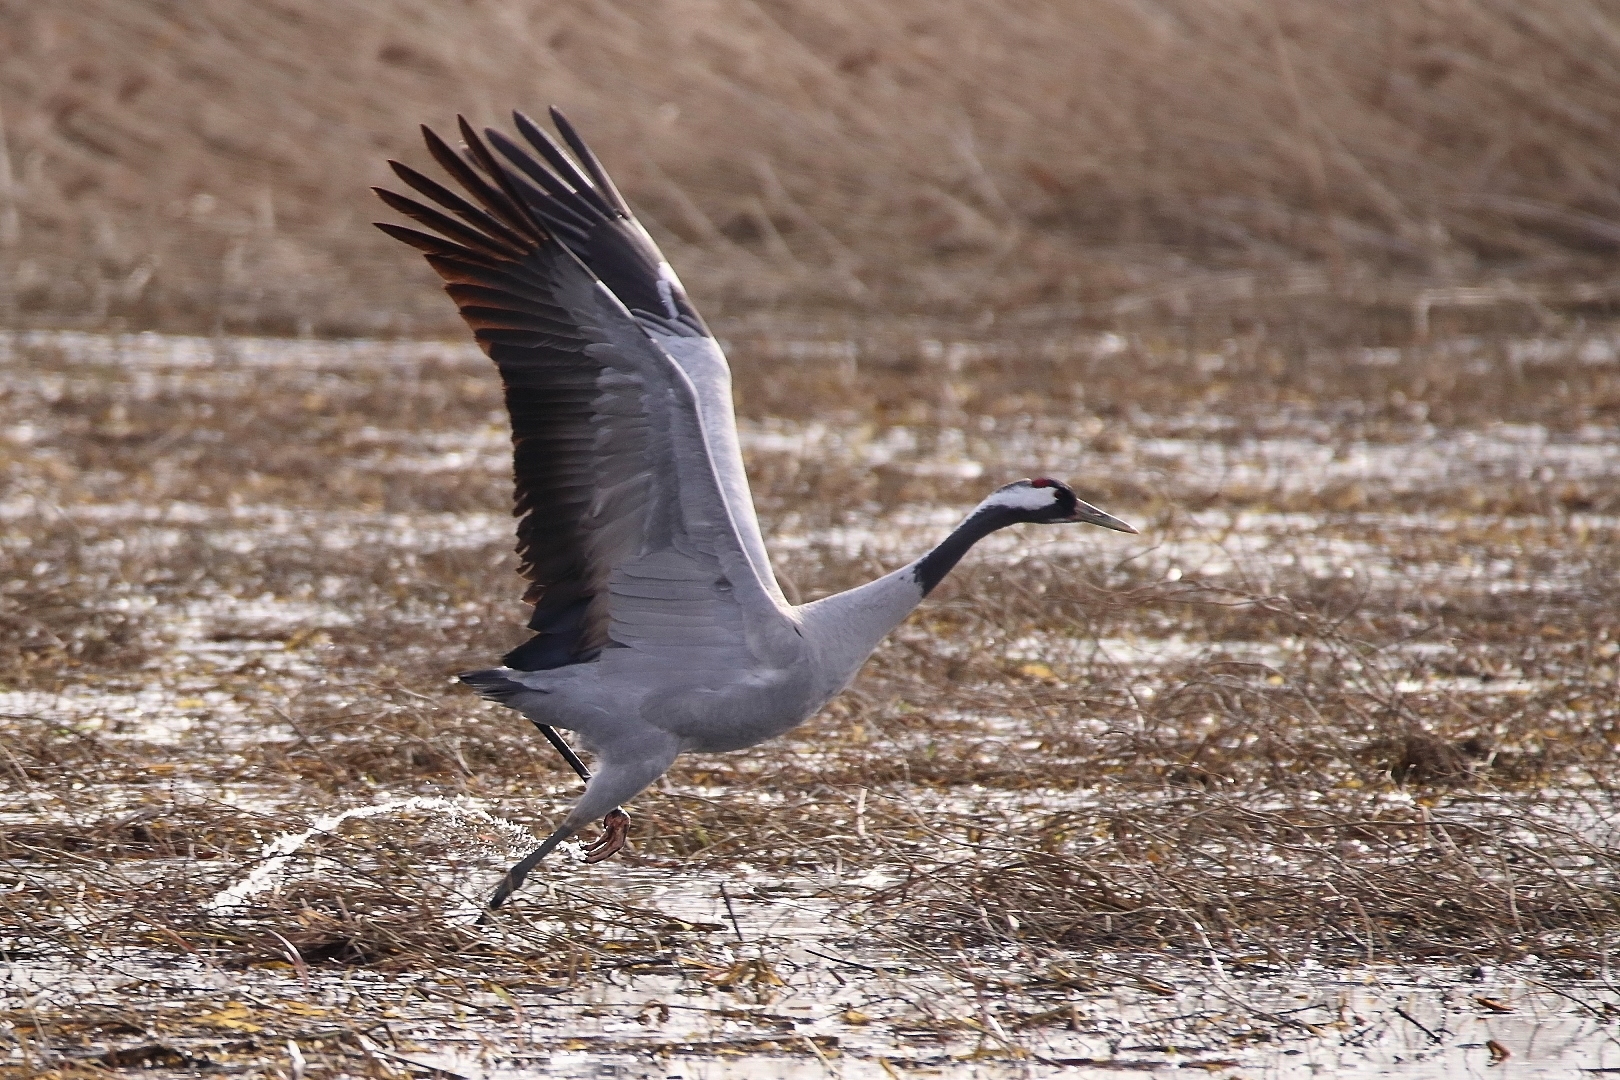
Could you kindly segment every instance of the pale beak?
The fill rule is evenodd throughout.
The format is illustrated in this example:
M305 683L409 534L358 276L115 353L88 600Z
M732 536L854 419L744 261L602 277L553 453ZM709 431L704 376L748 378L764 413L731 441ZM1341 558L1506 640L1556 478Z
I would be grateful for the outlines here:
M1066 520L1081 523L1091 524L1115 531L1132 534L1138 534L1138 530L1129 524L1087 503L1077 500L1077 507L1073 516Z

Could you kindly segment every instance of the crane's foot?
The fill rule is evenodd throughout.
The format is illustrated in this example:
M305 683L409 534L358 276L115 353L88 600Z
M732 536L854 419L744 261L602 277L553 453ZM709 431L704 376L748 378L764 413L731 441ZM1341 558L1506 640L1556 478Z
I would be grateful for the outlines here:
M603 861L617 854L626 846L630 817L622 808L615 808L602 819L603 834L584 848L585 862L591 864Z

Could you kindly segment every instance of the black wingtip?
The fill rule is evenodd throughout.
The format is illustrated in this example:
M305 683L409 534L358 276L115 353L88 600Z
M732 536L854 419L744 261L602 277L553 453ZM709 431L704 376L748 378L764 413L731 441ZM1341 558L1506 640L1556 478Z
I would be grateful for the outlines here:
M480 155L479 151L483 149L481 141L464 115L457 113L456 120L458 130L461 135L464 148L468 150L473 158L481 161L482 157L486 155Z
M563 182L605 217L611 218L620 213L610 201L611 195L594 184L549 134L524 113L514 110L514 122L519 132L541 156ZM554 110L554 115L561 115Z
M436 143L443 143L435 131L426 124L419 124L419 131L425 144L432 154Z
M455 165L446 164L446 158L453 162L460 161L445 141L431 128L425 124L420 126L424 142L430 154L437 161L449 171L455 172Z
M528 247L534 239L514 231L500 221L473 206L453 192L410 167L395 161L389 161L390 165L397 176L416 192L459 216L473 226L520 249Z
M441 167L465 187L476 197L480 194L479 188L483 186L482 179L475 174L461 156L456 153L445 140L429 127L423 124L422 129L425 144L430 154Z
M533 212L527 200L509 171L501 165L467 120L458 114L457 121L469 156L477 168L481 169L496 185L509 202L510 209L530 228L536 237L544 238L548 231L546 226Z
M520 196L510 188L510 180L493 161L488 151L472 132L464 117L458 117L458 124L464 132L472 135L467 156L473 163L459 155L435 132L424 124L421 128L425 144L431 156L487 213L497 219L508 229L523 237L523 247L545 242L548 237L546 230L528 211ZM493 184L478 172L480 168L493 168L491 175Z
M374 188L374 192L390 208L433 230L453 242L476 251L498 258L521 259L528 253L528 244L512 244L471 227L388 189Z
M559 106L553 104L548 107L548 114L557 130L567 138L569 134L574 134L574 138L578 137L573 126Z
M436 257L455 256L466 257L472 255L467 249L434 236L388 222L372 222L374 226L388 236L422 252L431 260Z
M587 172L602 195L618 213L628 218L632 216L627 204L600 162L559 108L552 106L550 112L554 125Z

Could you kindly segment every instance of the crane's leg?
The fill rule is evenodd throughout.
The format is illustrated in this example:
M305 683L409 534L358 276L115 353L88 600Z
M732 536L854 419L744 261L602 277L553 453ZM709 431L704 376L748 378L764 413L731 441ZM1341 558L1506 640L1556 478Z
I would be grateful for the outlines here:
M535 725L548 742L557 750L567 763L583 781L588 782L591 778L591 773L574 751L553 727L535 721Z
M555 831L533 852L508 870L487 905L490 910L498 909L511 894L521 887L528 874L552 850L579 830L579 825L566 823Z
M615 808L606 814L602 820L604 832L600 837L585 847L585 863L592 864L603 861L618 853L626 846L631 817L621 808ZM589 784L592 774L573 750L553 727L535 722L538 729L582 780ZM536 855L536 862L542 856Z
M527 875L554 849L594 819L602 817L611 831L614 811L628 821L617 807L643 790L666 771L681 749L675 739L659 731L655 736L644 728L629 746L614 747L602 757L601 770L588 779L585 793L557 829L533 852L511 868L503 878L488 904L490 910L497 908L522 885Z

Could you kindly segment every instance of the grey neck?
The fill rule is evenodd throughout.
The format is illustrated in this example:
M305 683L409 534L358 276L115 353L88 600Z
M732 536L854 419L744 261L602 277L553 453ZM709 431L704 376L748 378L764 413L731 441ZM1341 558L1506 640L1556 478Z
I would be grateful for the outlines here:
M846 685L879 642L912 611L978 540L998 529L1017 522L1017 513L1002 507L979 508L924 557L870 583L797 608L797 614L813 656L817 677L817 693L823 700Z

